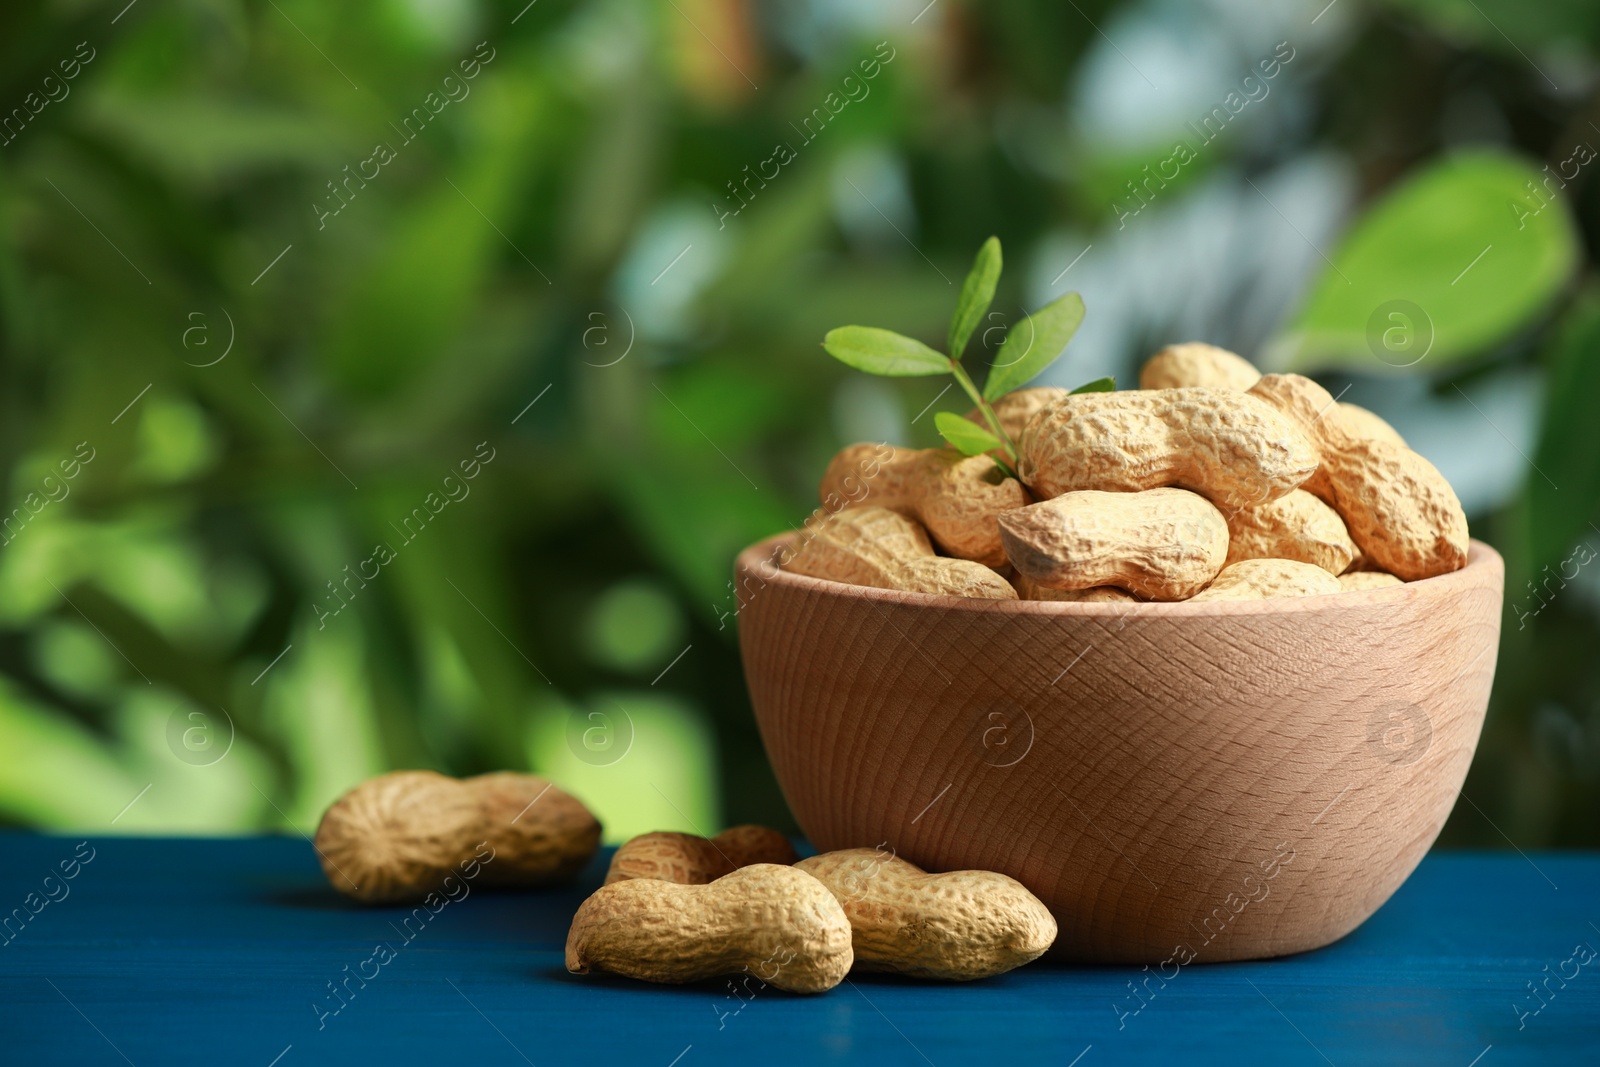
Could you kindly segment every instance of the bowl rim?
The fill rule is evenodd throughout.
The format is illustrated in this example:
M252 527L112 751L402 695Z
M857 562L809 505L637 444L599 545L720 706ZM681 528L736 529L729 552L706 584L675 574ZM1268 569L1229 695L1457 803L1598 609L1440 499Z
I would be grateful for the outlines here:
M1394 586L1260 600L1154 602L1098 602L1036 601L975 598L861 586L784 571L772 558L781 546L801 533L792 529L764 538L746 547L735 558L735 591L740 611L759 596L752 592L747 598L738 588L747 573L766 584L836 599L974 613L1059 618L1221 617L1247 615L1317 613L1447 594L1483 585L1487 581L1503 582L1504 562L1496 549L1472 538L1466 564L1455 571Z

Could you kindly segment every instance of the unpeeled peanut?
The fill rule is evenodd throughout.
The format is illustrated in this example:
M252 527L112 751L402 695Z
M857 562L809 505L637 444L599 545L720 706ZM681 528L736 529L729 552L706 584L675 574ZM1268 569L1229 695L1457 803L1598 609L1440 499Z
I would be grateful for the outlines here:
M1005 514L999 521L1007 550L1018 573L1041 584L1060 589L1084 589L1113 584L1142 598L1165 601L1186 599L1205 587L1221 570L1228 550L1228 528L1222 513L1204 497L1180 488L1161 488L1135 492L1105 492L1090 490L1072 492Z
M1139 387L1145 390L1180 388L1199 386L1232 389L1240 391L1248 390L1261 376L1259 371L1244 358L1226 349L1199 342L1188 342L1165 347L1149 359L1140 370Z
M1456 494L1436 468L1420 455L1383 437L1364 436L1351 428L1327 391L1306 377L1291 375L1265 375L1250 392L1295 420L1316 445L1321 464L1303 487L1331 505L1343 519L1355 544L1373 565L1408 582L1456 570L1465 564L1468 550L1467 522Z
M1257 559L1243 560L1224 568L1207 588L1190 598L1190 602L1237 600L1257 600L1296 597L1341 592L1340 580L1320 566L1286 559Z
M1198 386L1211 386L1249 391L1263 376L1250 362L1227 350L1200 342L1168 346L1147 361L1141 371L1140 389L1162 389ZM1348 402L1337 402L1336 408L1344 413L1347 426L1356 436L1387 440L1405 447L1405 440L1384 419L1367 409Z
M1287 559L1316 565L1337 576L1350 566L1357 550L1338 514L1324 502L1306 491L1297 489L1278 499L1255 507L1238 509L1227 514L1229 545L1225 566L1245 559L1272 558Z
M831 510L841 501L887 508L917 520L945 553L995 567L1006 562L996 526L998 514L1029 503L1031 498L1021 483L1005 476L989 456L966 457L951 449L890 449L886 459L881 444L855 444L838 452L823 475L819 496Z
M323 816L314 841L325 875L337 890L364 903L391 903L423 899L476 859L484 885L529 888L561 882L574 876L597 851L602 826L581 802L540 777L506 772L459 780L429 771L396 771L365 782L340 797ZM480 854L480 844L491 850L488 860Z
M1361 553L1358 546L1356 554L1344 573L1363 571L1380 571L1381 569L1371 562L1365 555Z
M741 825L726 830L712 838L677 832L654 832L634 837L621 846L613 855L604 884L636 878L652 878L682 884L706 884L735 870L756 863L792 865L799 858L788 838L775 830L755 825Z
M1035 387L1013 390L993 402L992 407L998 421L1008 437L1015 443L1019 443L1028 424L1037 413L1069 394L1069 390L1057 387ZM989 430L988 423L976 407L967 412L966 418Z
M995 571L973 561L937 557L923 529L908 518L882 507L847 508L821 523L786 566L791 572L862 586L954 596L994 599L1016 599L1015 589Z
M1011 580L1020 600L1033 601L1096 603L1112 602L1121 603L1138 603L1140 598L1116 586L1097 586L1085 589L1068 590L1051 588L1020 574L1016 574Z
M1068 395L1041 411L1029 425L1022 442L1021 477L1040 499L1085 489L1129 492L1175 486L1198 492L1224 508L1255 506L1280 497L1301 485L1316 470L1317 454L1305 432L1295 422L1256 397L1230 389L1195 387L1191 388Z
M994 872L970 870L931 875L903 859L871 849L859 848L827 853L801 861L796 867L822 881L838 900L851 926L855 961L862 970L890 972L924 978L965 981L1001 974L1038 958L1055 942L1057 924L1044 904L1015 879Z
M1405 584L1395 576L1386 572L1361 570L1359 571L1349 571L1339 576L1338 580L1342 590L1347 591L1383 588Z
M703 885L682 885L657 879L635 878L604 885L579 906L566 941L566 968L577 975L599 970L653 982L686 983L744 971L786 992L808 993L824 992L842 981L853 963L851 927L840 904L822 882L793 866L754 863Z
M1409 447L1403 437L1383 418L1363 407L1347 402L1339 402L1336 407L1341 412L1346 431L1354 437L1377 440L1385 440L1400 447Z

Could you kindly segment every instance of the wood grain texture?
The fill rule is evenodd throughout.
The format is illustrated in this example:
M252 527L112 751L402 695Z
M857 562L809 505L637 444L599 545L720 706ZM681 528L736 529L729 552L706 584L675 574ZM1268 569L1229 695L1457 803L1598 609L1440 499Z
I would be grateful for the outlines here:
M1206 961L1271 957L1329 944L1374 913L1415 868L1452 809L1477 744L1495 668L1504 566L1495 550L1476 542L1463 570L1396 587L1276 601L1160 604L983 602L853 587L781 572L769 563L782 537L747 548L736 563L742 655L756 717L777 777L800 825L820 850L884 847L930 871L987 868L1014 877L1049 905L1061 929L1053 954L1081 961L1155 963L1188 955Z

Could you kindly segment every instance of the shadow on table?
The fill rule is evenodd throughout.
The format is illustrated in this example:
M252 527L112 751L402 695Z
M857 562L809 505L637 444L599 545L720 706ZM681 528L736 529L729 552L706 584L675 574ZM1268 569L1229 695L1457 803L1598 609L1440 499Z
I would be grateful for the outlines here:
M324 883L318 883L273 890L261 895L261 902L272 906L296 909L338 912L356 912L370 910L370 907L342 895Z
M527 972L530 977L566 984L618 990L641 990L685 997L721 996L729 991L730 983L738 984L740 975L729 975L692 983L676 984L654 983L598 971L583 975L573 974L560 967L538 967ZM999 987L1027 978L1027 968L1020 969L970 983L960 983L923 979L885 973L852 971L838 989L851 985L868 990L951 988L957 986ZM764 996L805 1000L816 994L790 993L758 982L752 977L752 991Z

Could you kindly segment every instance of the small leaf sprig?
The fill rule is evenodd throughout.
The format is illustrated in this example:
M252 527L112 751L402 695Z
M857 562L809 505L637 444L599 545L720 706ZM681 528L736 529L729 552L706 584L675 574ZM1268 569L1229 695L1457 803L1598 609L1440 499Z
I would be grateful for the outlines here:
M980 391L960 361L974 331L989 311L1003 266L999 239L991 235L981 247L961 289L947 336L948 355L918 341L887 329L850 325L829 330L822 343L827 353L854 368L879 376L907 377L951 374L973 403L988 428L954 412L942 411L935 414L935 424L947 443L967 457L992 452L1005 475L1017 478L1018 450L997 417L992 404L1007 393L1031 381L1059 357L1083 320L1085 309L1079 293L1068 292L1027 317L1027 344L1014 343L1018 330L1007 332ZM1103 377L1072 390L1076 393L1114 390L1115 380Z

